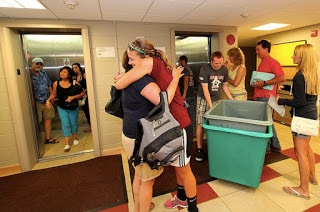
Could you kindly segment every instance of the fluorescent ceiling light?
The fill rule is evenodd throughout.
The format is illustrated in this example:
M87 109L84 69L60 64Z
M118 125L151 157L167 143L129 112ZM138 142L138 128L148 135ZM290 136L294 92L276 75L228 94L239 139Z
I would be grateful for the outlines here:
M258 30L267 31L276 29L284 27L291 25L289 24L274 23L270 23L268 24L263 25L250 29L253 30Z
M36 0L0 0L0 7L11 8L19 8L36 9L46 9L45 7Z

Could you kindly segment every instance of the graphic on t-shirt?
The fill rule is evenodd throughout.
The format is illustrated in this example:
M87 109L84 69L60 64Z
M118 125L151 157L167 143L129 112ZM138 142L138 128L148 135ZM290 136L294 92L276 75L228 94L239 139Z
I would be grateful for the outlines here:
M215 76L213 81L210 83L212 83L211 88L212 91L219 91L220 83L222 82L219 81L217 76Z

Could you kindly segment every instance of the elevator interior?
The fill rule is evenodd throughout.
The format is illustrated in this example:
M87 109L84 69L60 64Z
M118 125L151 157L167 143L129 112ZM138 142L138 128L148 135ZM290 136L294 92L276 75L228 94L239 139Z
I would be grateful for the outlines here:
M34 57L41 57L44 61L43 69L47 74L52 82L58 80L59 73L59 69L64 66L70 66L74 63L80 63L83 69L85 69L82 44L82 34L72 33L64 34L66 33L29 33L22 36L23 47L27 62L27 70L31 73L31 62ZM35 129L37 136L37 149L39 160L50 160L61 157L64 157L80 153L86 151L93 151L92 137L91 133L84 133L81 131L89 126L82 110L80 108L78 121L79 131L78 136L79 140L86 144L81 145L78 147L67 153L63 152L64 141L61 130L61 126L59 116L55 107L56 112L55 117L52 121L52 137L57 138L60 142L57 144L43 144L44 138L44 134L43 123L38 123L36 118L33 119ZM30 97L33 98L32 93L32 86L29 82ZM35 106L33 117L36 117Z

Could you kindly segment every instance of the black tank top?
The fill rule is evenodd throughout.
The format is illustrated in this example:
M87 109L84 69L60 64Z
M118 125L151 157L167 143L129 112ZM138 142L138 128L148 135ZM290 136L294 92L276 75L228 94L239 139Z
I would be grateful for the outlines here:
M65 101L68 97L69 96L77 95L77 94L81 93L81 88L79 85L80 89L74 88L77 87L71 84L68 88L64 88L60 86L60 81L57 81L57 92L58 100L57 105L61 108L65 109L72 110L76 109L78 106L78 99L75 99L71 102L70 103Z

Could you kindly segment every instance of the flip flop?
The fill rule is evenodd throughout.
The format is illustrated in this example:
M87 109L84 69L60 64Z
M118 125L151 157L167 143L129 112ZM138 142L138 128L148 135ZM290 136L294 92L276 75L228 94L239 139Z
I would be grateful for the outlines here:
M59 143L59 141L57 139L53 138L52 138L47 139L49 140L45 139L44 144L52 144Z
M155 203L153 202L151 202L150 206L149 211L153 210L154 206L155 208Z
M314 185L318 185L318 182L314 181L310 179L309 178L309 182Z
M287 186L284 186L283 189L283 191L287 193L288 194L298 197L308 200L310 200L310 196L306 196L301 194L295 190L291 187Z

